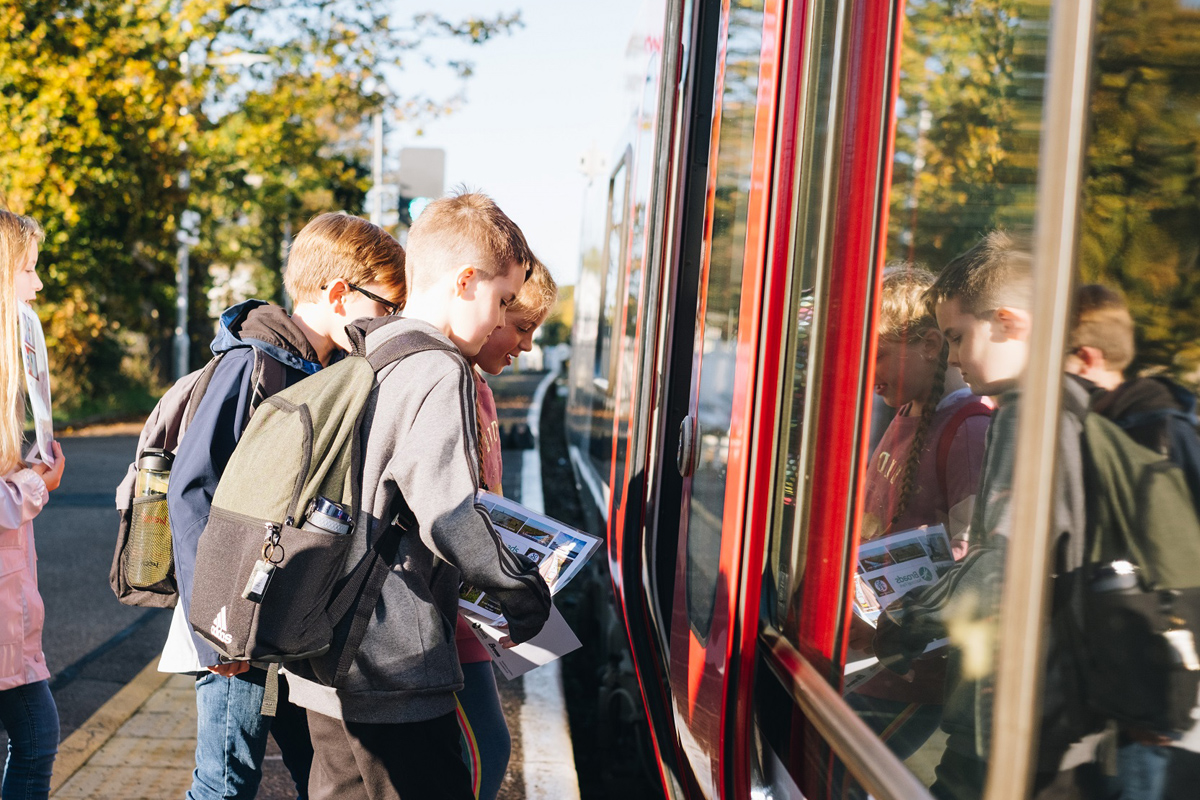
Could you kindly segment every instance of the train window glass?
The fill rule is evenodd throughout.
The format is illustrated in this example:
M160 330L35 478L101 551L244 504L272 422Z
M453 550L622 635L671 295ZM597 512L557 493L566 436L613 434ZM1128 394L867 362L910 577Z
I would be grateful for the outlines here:
M788 338L784 358L787 365L780 415L786 422L776 473L784 477L777 484L763 605L763 620L782 630L795 645L795 584L803 571L806 540L802 505L809 470L801 463L806 433L812 428L807 412L810 387L810 356L813 351L818 295L816 287L822 242L820 232L826 226L829 203L823 202L834 164L827 158L834 97L838 28L835 22L838 1L829 0L813 7L808 48L815 57L804 93L808 99L799 138L804 150L799 154L795 248L793 260Z
M996 654L1022 644L997 640L1010 520L1020 387L1029 353L1033 272L1031 237L1035 217L1046 60L1046 4L1040 2L911 0L904 6L891 185L885 189L889 223L883 249L884 272L877 295L873 400L864 406L865 422L877 421L860 487L861 523L848 583L851 611L845 621L844 698L923 783L939 782L935 796L981 797L991 747Z
M710 247L700 295L701 328L696 343L700 374L694 397L697 454L686 515L687 608L691 626L702 638L708 634L715 604L726 493L726 468L729 456L729 433L732 413L749 198L753 169L752 161L762 43L764 3L760 0L738 0L730 4L723 82L720 92L719 124L711 210Z
M1074 312L1067 326L1065 369L1071 375L1064 390L1060 440L1077 434L1082 404L1090 401L1091 419L1083 417L1083 476L1060 454L1059 495L1076 498L1086 489L1087 539L1095 544L1090 556L1061 556L1054 568L1083 574L1084 639L1078 645L1089 692L1087 697L1054 698L1057 708L1091 707L1093 730L1107 723L1119 730L1093 751L1075 748L1076 776L1104 776L1112 796L1183 797L1197 794L1183 767L1197 749L1196 672L1179 672L1168 663L1196 665L1200 620L1191 608L1200 576L1200 445L1194 415L1200 383L1200 195L1196 190L1200 166L1200 4L1191 0L1158 0L1140 4L1100 1L1094 37ZM1113 503L1119 484L1144 471L1110 467L1116 453L1156 475L1142 480L1148 497L1124 512ZM1050 658L1074 653L1053 636L1064 610L1052 604L1049 631ZM1157 596L1161 618L1132 610ZM1060 534L1062 543L1078 538L1077 523ZM1102 754L1116 747L1115 776ZM1052 692L1056 675L1048 667L1044 691ZM1059 743L1044 733L1040 750Z
M622 298L621 279L623 275L624 259L625 214L628 197L629 157L628 150L610 177L608 193L608 221L605 245L605 272L601 290L603 298L599 323L594 375L597 386L607 391L609 387L614 327L619 323L619 312Z

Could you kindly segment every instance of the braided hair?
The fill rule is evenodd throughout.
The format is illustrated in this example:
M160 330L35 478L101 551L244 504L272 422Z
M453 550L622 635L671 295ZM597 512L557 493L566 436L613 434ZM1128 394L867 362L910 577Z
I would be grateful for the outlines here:
M914 264L902 262L888 265L884 271L878 328L879 339L907 346L939 329L933 311L926 299L926 291L934 284L935 276L925 269ZM944 341L937 357L934 377L922 408L922 412L901 477L899 498L890 525L894 526L908 507L917 488L918 467L931 427L937 404L944 392L947 368L948 346Z

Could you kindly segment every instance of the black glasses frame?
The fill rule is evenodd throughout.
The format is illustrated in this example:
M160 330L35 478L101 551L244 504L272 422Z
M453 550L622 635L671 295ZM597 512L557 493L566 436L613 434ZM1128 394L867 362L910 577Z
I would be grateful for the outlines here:
M395 315L402 308L400 304L383 298L378 295L352 283L347 282L348 288L361 294L383 305L388 311L388 316Z

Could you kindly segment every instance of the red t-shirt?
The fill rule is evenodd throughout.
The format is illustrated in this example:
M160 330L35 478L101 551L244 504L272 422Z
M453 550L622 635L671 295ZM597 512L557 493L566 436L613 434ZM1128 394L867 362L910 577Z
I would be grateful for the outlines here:
M499 439L498 416L492 391L478 370L473 370L478 400L477 410L480 430L484 481L489 491L502 495L502 457ZM471 631L462 614L457 617L456 640L460 663L474 663L491 660L490 653Z
M894 525L891 521L900 500L904 472L921 417L905 415L905 408L892 420L872 455L867 471L862 536L863 541L888 533L907 530L925 525L944 524L952 542L966 537L983 463L985 438L990 418L982 415L966 417L953 433L945 464L945 486L940 485L937 464L940 441L950 421L963 406L981 400L964 388L943 398L937 406L918 462L914 488L907 506ZM913 703L939 704L944 701L945 659L936 655L913 662L914 680L909 681L885 669L857 690L863 695Z

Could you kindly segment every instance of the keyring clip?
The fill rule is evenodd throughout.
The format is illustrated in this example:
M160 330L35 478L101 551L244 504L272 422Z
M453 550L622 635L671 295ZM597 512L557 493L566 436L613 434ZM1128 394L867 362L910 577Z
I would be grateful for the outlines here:
M284 548L279 544L268 541L264 543L262 550L262 557L265 562L276 565L280 564L284 560L285 554ZM276 551L278 551L278 559L275 559Z

